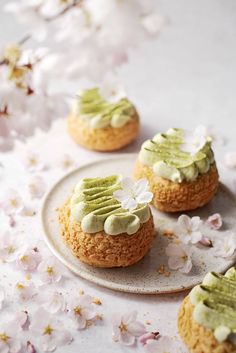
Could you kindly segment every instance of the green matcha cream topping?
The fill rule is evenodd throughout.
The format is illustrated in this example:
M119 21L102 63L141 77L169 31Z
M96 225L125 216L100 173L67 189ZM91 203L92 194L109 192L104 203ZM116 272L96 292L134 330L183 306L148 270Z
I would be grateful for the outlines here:
M128 99L123 98L118 101L119 102L111 103L105 100L100 93L98 88L94 88L84 91L78 95L78 98L75 103L74 111L75 115L88 122L89 126L95 129L104 128L110 126L114 128L118 128L124 126L127 122L131 120L135 113L134 106L130 103Z
M87 233L94 233L102 231L109 235L116 235L124 233L133 234L137 232L141 225L149 220L150 216L150 210L148 204L139 204L132 212L122 208L120 202L116 200L113 195L114 191L121 189L121 184L120 184L122 177L119 175L115 175L103 178L87 178L80 181L76 187L72 196L70 205L71 211L71 215L76 221L81 222L82 230Z
M198 152L193 155L190 153L181 150L181 146L184 142L184 130L172 128L165 133L159 133L153 137L153 139L144 142L139 153L139 159L141 163L153 169L153 171L156 175L169 180L173 182L180 183L185 180L188 181L195 181L200 174L207 173L213 163L214 165L214 155L211 146L211 138L207 139L205 144Z
M195 286L190 294L190 301L194 307L193 318L196 322L208 329L213 330L215 338L220 342L229 341L236 346L236 268L234 267L229 269L224 276L213 272L207 274L204 279L202 285Z

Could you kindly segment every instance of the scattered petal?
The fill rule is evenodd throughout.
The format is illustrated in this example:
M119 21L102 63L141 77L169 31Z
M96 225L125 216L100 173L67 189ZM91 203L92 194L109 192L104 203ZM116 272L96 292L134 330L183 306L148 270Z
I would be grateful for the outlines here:
M40 199L44 194L46 190L46 184L41 176L34 176L30 181L28 185L29 192L32 198L35 198Z
M15 293L19 301L27 301L33 298L37 293L37 291L35 285L31 282L17 282L15 286Z
M145 326L137 320L137 311L127 312L129 313L122 315L118 314L114 314L112 318L113 330L113 340L116 342L120 342L121 344L129 346L134 344L136 340L136 337L139 337L145 334L146 332Z
M36 248L23 248L25 249L21 250L19 255L16 261L16 266L17 264L18 269L25 271L32 271L36 270L41 260L41 256Z
M209 227L210 228L216 230L220 229L222 227L222 223L223 224L221 215L218 213L216 213L214 214L209 217L208 218L206 222L206 223Z
M54 291L56 292L50 292L46 291L48 292L41 293L39 297L39 301L44 309L52 314L55 314L59 312L64 312L66 308L66 305L64 297L61 293Z
M194 155L202 149L206 143L208 138L207 130L205 126L201 125L197 127L196 127L194 131L185 131L184 134L184 142L181 146L181 150L190 154Z
M226 234L215 237L212 240L213 245L212 252L215 257L230 258L234 256L235 255L236 247L236 237L234 233L232 232L227 232Z
M59 282L62 278L63 271L61 266L59 262L53 257L48 257L50 258L44 260L39 264L38 269L39 275L42 282L42 283L47 284L55 282Z
M189 246L185 244L178 244L170 243L166 248L166 254L168 257L168 264L169 268L174 270L178 270L181 272L186 274L190 272L192 268L192 248Z
M93 320L96 318L96 314L93 302L93 298L91 296L87 295L83 295L76 298L71 298L69 299L67 307L70 314L78 330L85 329L87 325L88 321Z
M157 332L148 332L146 333L145 333L141 336L139 337L139 341L142 345L146 345L147 341L151 339L153 340L158 338L157 337L159 336L159 333Z
M202 240L203 235L200 229L201 226L203 222L201 221L200 217L196 216L191 218L189 216L185 215L181 215L178 219L176 228L175 233L184 244L190 244L188 243L196 244Z

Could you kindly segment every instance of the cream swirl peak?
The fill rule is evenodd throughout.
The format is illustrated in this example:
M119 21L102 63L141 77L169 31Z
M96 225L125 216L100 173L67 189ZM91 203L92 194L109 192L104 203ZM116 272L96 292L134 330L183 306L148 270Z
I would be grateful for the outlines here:
M94 233L102 231L110 235L116 235L124 233L133 234L137 232L141 225L149 220L150 216L150 210L148 204L144 203L139 205L132 211L122 208L121 204L114 196L114 192L122 188L121 183L122 177L119 175L114 175L103 178L90 178L82 179L77 185L71 198L70 206L71 210L71 215L76 221L81 222L82 230L87 233Z
M134 107L127 98L123 98L114 103L110 103L103 98L98 88L94 88L86 90L79 94L77 99L75 103L74 111L76 115L82 119L87 121L90 127L95 129L98 128L104 128L110 126L114 128L118 128L123 126L134 117L136 112Z
M227 340L236 346L236 268L234 267L229 269L224 276L213 272L207 274L204 279L202 285L195 286L190 294L190 299L191 303L194 307L193 314L193 319L199 324L208 329L211 329L214 333L215 338L220 342L226 341Z
M185 135L185 130L173 128L164 133L159 133L153 137L153 139L144 142L139 153L139 159L142 164L152 168L155 174L166 179L168 179L174 182L180 183L185 180L190 181L196 180L199 174L207 173L213 163L214 165L214 155L211 146L211 139L207 138L205 143L201 149L194 154L184 151L181 148L185 141L184 137Z

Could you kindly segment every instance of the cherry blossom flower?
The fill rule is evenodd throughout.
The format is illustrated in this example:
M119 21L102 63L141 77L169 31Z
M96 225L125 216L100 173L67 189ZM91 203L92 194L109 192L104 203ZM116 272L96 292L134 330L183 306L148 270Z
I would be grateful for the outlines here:
M21 250L19 255L16 261L16 264L19 269L25 271L32 271L36 270L41 260L41 256L37 250L36 248L23 248L25 249Z
M37 172L41 171L45 169L45 163L41 160L39 155L33 152L28 152L23 161L23 163L27 171L28 170L30 172Z
M234 256L235 255L236 247L236 237L234 233L232 232L227 232L226 234L217 236L212 239L213 245L212 252L214 256L219 257L226 258L230 258Z
M15 293L18 298L18 300L23 301L27 301L34 297L37 293L35 285L31 282L17 282L15 286Z
M19 329L16 324L17 323L11 322L5 323L1 322L0 325L0 352L3 353L20 353L22 348L22 346L18 338L16 337L19 330Z
M29 192L32 198L35 198L40 199L44 194L46 190L46 185L43 178L40 176L34 176L30 181L28 185Z
M218 213L216 213L214 214L209 217L208 218L206 222L207 225L212 229L217 230L221 228L223 223L222 220L222 218L220 214Z
M81 295L80 297L74 298L70 298L68 302L67 309L68 307L69 312L73 319L78 330L85 329L87 325L90 320L94 320L96 316L96 314L93 303L93 299L91 296L87 295Z
M203 237L199 243L200 244L207 247L212 247L212 243L211 239L207 237Z
M106 77L104 81L101 83L100 88L100 93L105 100L111 103L115 103L122 99L126 97L126 93L124 88L122 84L113 78L109 77Z
M146 345L145 346L145 352L148 353L182 353L187 352L183 345L178 341L174 339L167 336L162 336L156 340L151 339L147 341Z
M145 333L141 336L139 337L139 341L142 345L146 345L147 341L150 340L154 340L158 338L159 334L158 332L148 332L146 333Z
M204 146L207 141L208 136L207 134L207 130L205 126L199 125L201 126L196 127L194 131L193 132L189 131L185 131L184 134L184 141L182 145L181 146L181 150L185 152L187 152L193 155L200 151Z
M67 169L73 167L75 163L71 156L67 154L65 154L62 159L60 164L63 169Z
M0 237L0 260L1 260L5 262L11 262L15 261L18 255L21 243L17 235L9 232L10 231L5 231Z
M168 257L168 264L169 268L174 270L178 270L181 272L186 274L190 272L192 268L192 248L187 245L183 244L178 244L170 243L166 248L166 254Z
M0 311L2 309L5 298L5 292L3 288L1 286L0 289Z
M232 169L236 168L236 152L234 151L235 152L230 152L226 153L225 157L224 161L225 159L225 163L228 168L232 168Z
M130 178L126 178L122 179L121 184L122 189L118 190L113 193L114 197L120 202L121 202L121 206L125 209L127 209L130 211L134 210L139 204L150 203L154 195L149 191L149 187L148 182L146 179L141 179L136 182L135 182Z
M59 282L62 278L62 271L63 273L60 263L53 257L49 257L41 262L38 267L38 270L41 281L45 284L49 284L55 282Z
M39 301L44 309L52 314L65 311L66 307L66 304L64 296L60 293L56 291L54 292L50 292L46 291L48 292L42 292L39 296Z
M202 240L203 235L201 232L200 228L202 224L201 218L197 216L190 218L189 216L185 215L181 215L178 219L177 224L176 232L175 232L181 241L186 244L193 243L191 244L196 244Z
M25 311L21 311L19 312L18 312L14 314L14 318L13 319L16 324L21 328L24 330L27 330L29 325L29 317L27 312Z
M27 353L37 353L37 352L33 344L29 341L27 341L26 350Z
M138 337L139 337L143 335L146 331L145 327L141 322L137 321L137 313L136 311L132 311L128 313L123 315L118 314L114 314L112 318L113 332L113 340L116 342L120 342L121 344L129 346L134 344L137 336Z
M40 344L41 348L44 352L50 352L54 351L58 347L67 345L72 342L72 337L69 331L64 328L62 322L55 319L53 315L51 315L43 309L41 308L33 315L32 321L30 325L30 329L39 339Z
M0 205L7 215L14 215L19 214L22 210L24 206L23 201L20 195L17 191L13 189L9 189L2 198L1 205Z

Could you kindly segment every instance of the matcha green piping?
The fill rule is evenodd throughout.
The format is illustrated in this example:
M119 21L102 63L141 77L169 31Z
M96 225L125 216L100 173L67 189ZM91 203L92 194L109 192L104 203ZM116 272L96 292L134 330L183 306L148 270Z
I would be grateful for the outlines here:
M236 268L234 267L226 272L225 276L212 272L207 274L204 279L202 285L199 285L193 288L190 294L190 303L194 306L193 319L199 324L213 331L216 338L220 343L227 340L236 346Z
M141 163L152 168L155 174L159 176L177 183L180 183L185 180L190 181L196 180L199 175L207 172L212 164L214 164L214 155L211 146L210 138L202 149L194 155L181 150L181 146L183 142L183 130L179 129L169 129L166 134L160 133L154 136L152 140L147 140L142 146L139 155L139 159Z
M133 234L137 232L141 224L147 222L150 217L150 210L147 204L138 205L136 209L131 212L122 208L120 202L115 199L113 195L114 191L121 189L121 176L116 175L103 178L98 178L84 179L77 185L71 198L71 202L70 204L72 217L81 223L82 231L89 233L95 233L104 230L106 234L113 235L117 235L122 233Z
M95 129L100 128L104 128L110 126L114 128L118 128L124 126L127 122L131 120L135 112L135 110L133 106L128 100L124 98L115 103L110 103L103 98L100 93L98 88L94 88L82 92L78 97L75 103L75 107L74 109L75 115L79 116L83 120L87 121L90 127Z

